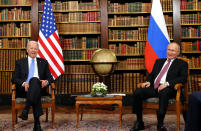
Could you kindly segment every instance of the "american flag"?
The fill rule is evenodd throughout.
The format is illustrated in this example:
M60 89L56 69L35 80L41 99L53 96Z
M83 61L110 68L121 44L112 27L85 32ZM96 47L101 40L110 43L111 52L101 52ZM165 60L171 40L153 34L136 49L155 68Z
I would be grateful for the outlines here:
M39 34L38 43L39 41L39 51L38 55L42 58L46 59L47 60L49 64L49 68L51 73L54 78L55 79L63 73L64 73L64 65L62 49L60 43L59 37L56 26L54 15L52 10L51 1L49 0L45 0L44 6L41 23Z

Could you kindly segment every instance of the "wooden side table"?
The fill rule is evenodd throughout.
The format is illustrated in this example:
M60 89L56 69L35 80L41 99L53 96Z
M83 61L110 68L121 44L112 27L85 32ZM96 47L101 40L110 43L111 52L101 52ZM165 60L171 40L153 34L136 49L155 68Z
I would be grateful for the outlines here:
M117 104L119 107L119 115L120 123L120 127L122 127L122 96L114 96L106 97L108 96L104 97L89 97L81 96L77 96L76 99L76 106L75 104L76 110L77 120L76 124L76 128L78 128L79 118L79 109L80 105L87 105L85 104L92 105L110 105Z

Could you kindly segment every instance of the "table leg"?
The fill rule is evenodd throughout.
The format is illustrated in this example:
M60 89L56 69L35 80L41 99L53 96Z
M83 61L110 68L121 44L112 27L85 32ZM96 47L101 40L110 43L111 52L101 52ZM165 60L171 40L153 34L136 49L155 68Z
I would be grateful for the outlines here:
M79 103L76 103L75 107L76 105L76 111L77 119L76 124L76 128L78 128L79 120Z
M121 102L117 105L119 105L119 114L120 116L119 115L120 121L120 126L122 129L122 102Z

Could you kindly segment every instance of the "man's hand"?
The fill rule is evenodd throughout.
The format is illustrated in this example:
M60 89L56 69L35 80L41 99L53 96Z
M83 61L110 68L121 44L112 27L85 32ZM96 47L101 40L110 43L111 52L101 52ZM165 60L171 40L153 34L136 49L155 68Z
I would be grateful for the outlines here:
M24 82L24 87L26 92L28 92L29 84L28 82Z
M140 87L145 88L150 87L150 82L146 82L141 84L143 85Z
M48 85L48 81L46 80L41 80L42 85L42 89L43 88Z
M162 84L158 87L158 92L159 92L168 86L168 84L166 83Z

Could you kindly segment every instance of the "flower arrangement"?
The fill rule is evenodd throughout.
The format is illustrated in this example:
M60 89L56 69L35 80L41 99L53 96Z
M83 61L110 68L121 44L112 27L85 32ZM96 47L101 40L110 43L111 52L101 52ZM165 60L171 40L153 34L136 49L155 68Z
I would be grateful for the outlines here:
M107 86L102 82L103 83L98 82L96 83L92 86L92 88L91 95L94 96L102 96L107 94Z

